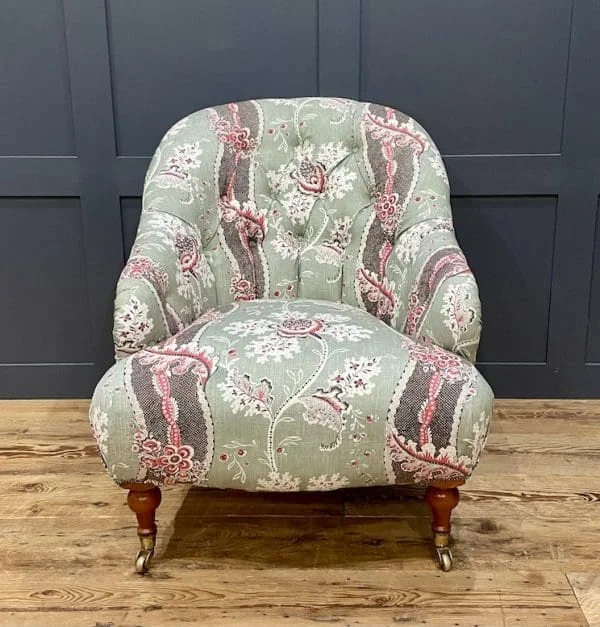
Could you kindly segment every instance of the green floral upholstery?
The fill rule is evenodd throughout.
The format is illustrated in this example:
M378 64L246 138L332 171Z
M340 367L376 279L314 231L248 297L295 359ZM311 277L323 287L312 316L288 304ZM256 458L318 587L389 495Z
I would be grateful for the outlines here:
M313 98L240 102L199 111L182 120L166 133L147 172L141 218L136 240L117 287L114 333L117 362L96 386L90 413L93 431L108 471L118 483L141 481L160 485L180 482L252 490L327 490L343 487L463 479L470 475L483 448L491 415L493 393L473 365L482 327L477 286L453 233L447 176L439 153L427 133L414 120L388 107L341 99Z

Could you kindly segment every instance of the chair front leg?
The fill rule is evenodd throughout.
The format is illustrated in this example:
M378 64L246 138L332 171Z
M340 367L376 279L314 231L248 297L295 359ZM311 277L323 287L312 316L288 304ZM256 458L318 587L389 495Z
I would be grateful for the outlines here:
M437 552L439 565L444 572L449 571L452 567L452 554L449 547L451 527L451 518L452 510L459 504L459 495L458 486L463 485L464 481L444 481L434 482L428 486L426 493L425 498L432 511L433 516L432 527L434 543Z
M124 483L121 487L129 490L127 501L129 508L136 514L137 522L137 532L142 546L135 559L135 570L140 574L146 573L154 553L157 529L155 521L155 513L161 502L161 492L159 488L151 484L135 483Z

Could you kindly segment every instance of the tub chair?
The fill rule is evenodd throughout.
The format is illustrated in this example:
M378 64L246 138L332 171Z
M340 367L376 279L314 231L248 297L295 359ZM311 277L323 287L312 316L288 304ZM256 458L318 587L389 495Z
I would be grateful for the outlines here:
M141 546L135 562L137 572L145 572L155 549L155 512L161 500L160 486L178 483L253 491L326 491L361 486L423 484L433 515L432 534L442 570L451 569L450 516L459 499L458 488L472 474L484 446L492 411L493 392L473 365L480 336L481 319L477 285L453 232L448 181L442 159L431 138L415 120L389 107L335 98L253 100L207 108L178 121L164 136L149 166L145 180L141 218L131 254L117 284L114 320L115 363L97 385L90 408L91 426L107 471L117 484L129 491L127 502L136 515Z

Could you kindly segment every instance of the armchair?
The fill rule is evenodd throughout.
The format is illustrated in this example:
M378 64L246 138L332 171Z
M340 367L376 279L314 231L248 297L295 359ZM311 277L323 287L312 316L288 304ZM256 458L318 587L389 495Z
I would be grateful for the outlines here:
M482 321L477 286L453 233L447 176L439 152L425 130L411 118L386 106L331 98L249 100L193 112L169 129L154 155L145 180L142 214L134 246L116 287L114 330L116 361L97 385L90 408L91 425L105 466L116 483L129 490L128 503L137 516L142 548L136 559L136 571L145 573L154 552L160 486L178 483L256 491L334 490L347 487L415 483L427 485L426 498L433 511L433 536L442 570L450 570L450 513L458 502L458 489L474 470L485 442L492 411L493 393L474 365Z

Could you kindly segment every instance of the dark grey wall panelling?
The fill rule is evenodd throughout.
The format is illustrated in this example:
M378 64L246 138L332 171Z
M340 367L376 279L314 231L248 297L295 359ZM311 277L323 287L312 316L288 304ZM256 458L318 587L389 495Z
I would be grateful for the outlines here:
M600 2L574 0L571 27L571 39L562 144L555 251L553 267L553 283L549 332L548 360L553 376L556 396L581 395L600 396L599 371L595 366L585 366L586 339L600 334L599 320L588 320L597 203L600 190L600 127L596 105L598 85L592 77L600 76L600 56L597 51L600 38Z
M571 0L522 0L441 2L437 0L422 0L418 2L398 2L394 0L363 0L362 27L361 99L401 104L406 112L422 121L443 153L458 155L559 153L560 149L570 31Z
M108 0L110 52L118 154L124 156L150 155L167 128L183 116L195 110L219 103L255 97L257 93L272 97L313 95L317 94L317 3L313 0L289 2L222 0L180 0L174 3L142 0Z
M67 55L64 32L64 22L60 0L10 0L3 4L0 26L0 79L1 109L3 113L0 129L0 155L75 155Z
M142 204L141 197L120 197L122 228L123 248L124 258L128 258L136 236L138 223L140 217Z
M507 196L479 197L453 197L453 208L455 227L459 241L479 282L486 333L482 337L478 359L490 365L496 362L545 364L547 360L547 339L555 232L557 198L550 196ZM535 242L535 255L531 249L531 242Z
M445 157L452 188L457 235L479 280L484 309L484 333L478 363L499 396L600 396L600 125L597 114L600 68L600 2L596 0L473 0L302 0L279 2L264 0L172 0L10 0L4 4L0 32L0 78L0 276L7 302L0 313L2 326L11 330L0 351L0 397L87 396L112 358L110 332L114 285L136 235L144 173L157 142L171 124L193 110L226 101L273 96L334 95L383 102L413 115L429 130Z
M594 236L594 260L591 281L591 293L588 317L586 351L586 356L585 361L589 364L596 364L600 365L600 331L598 327L600 326L600 195L597 206L595 231Z
M0 240L3 262L0 266L0 280L4 295L2 313L12 323L2 339L2 356L4 361L13 363L52 362L88 362L94 360L91 338L84 258L79 198L22 198L0 198L0 210L2 217Z

